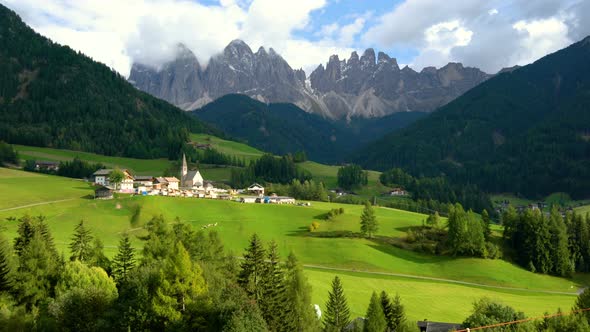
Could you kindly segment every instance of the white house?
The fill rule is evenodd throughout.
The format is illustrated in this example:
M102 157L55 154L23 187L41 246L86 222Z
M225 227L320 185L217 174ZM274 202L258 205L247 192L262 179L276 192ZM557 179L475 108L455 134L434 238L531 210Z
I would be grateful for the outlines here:
M241 197L239 200L239 202L244 203L256 203L256 200L259 198L255 196L244 196L246 197Z
M169 189L167 190L179 190L179 183L180 181L175 177L164 177L164 178L168 184L167 188Z
M142 186L144 187L151 188L153 185L154 177L152 176L139 176L139 175L134 177L134 185L138 187Z
M390 191L390 195L393 196L407 196L408 194L404 189L400 188L394 188Z
M248 187L247 190L248 192L253 193L259 195L264 195L264 187L256 183L255 183Z
M117 185L119 192L130 193L134 192L133 184L134 182L134 178L128 170L124 169L120 171L122 171L124 175L123 180ZM111 185L109 178L110 175L113 171L113 169L101 169L93 173L94 183L98 185L107 186Z

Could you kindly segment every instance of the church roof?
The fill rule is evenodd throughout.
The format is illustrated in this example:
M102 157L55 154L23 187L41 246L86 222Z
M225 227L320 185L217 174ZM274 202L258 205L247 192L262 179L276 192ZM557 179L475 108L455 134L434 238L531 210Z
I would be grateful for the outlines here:
M186 175L185 174L184 179L193 179L198 176L200 176L200 172L198 170L196 171L188 171Z

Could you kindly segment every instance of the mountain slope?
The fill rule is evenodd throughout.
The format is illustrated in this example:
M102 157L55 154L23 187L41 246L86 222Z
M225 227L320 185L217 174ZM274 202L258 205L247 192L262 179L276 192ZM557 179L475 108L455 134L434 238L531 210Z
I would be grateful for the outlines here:
M558 191L568 192L575 197L585 197L590 183L590 63L590 36L582 41L521 68L500 74L476 87L431 115L398 132L392 134L361 150L354 158L365 166L380 169L403 167L415 174L434 175L444 173L459 181L475 183L490 191L511 191L534 197Z
M0 89L0 140L18 144L63 148L93 152L103 154L144 158L161 157L176 157L181 147L189 138L189 132L208 131L209 127L168 103L137 90L117 73L68 47L56 44L33 31L14 12L0 5Z
M394 114L380 119L356 119L350 123L342 121L331 121L317 115L306 112L292 104L284 103L277 103L265 104L244 95L231 94L222 97L191 113L199 118L218 127L228 135L245 141L249 144L262 150L278 154L294 153L300 151L305 151L309 158L319 162L339 162L352 151L356 148L376 139L393 130L402 128L422 117L425 113L410 112Z
M271 48L267 52L262 46L254 53L244 41L234 40L219 54L210 59L206 68L201 67L195 55L183 45L178 46L176 58L159 68L153 68L137 63L132 66L129 81L140 89L188 110L200 107L226 94L239 93L267 103L292 103L305 110L326 118L340 120L345 119L382 117L393 113L410 111L429 112L457 97L486 79L490 76L475 68L464 68L461 64L451 63L439 69L430 66L418 73L407 67L400 70L396 60L380 51L376 60L374 49L367 49L360 58L354 51L348 60L340 61L336 55L331 56L325 68L322 64L310 75L307 83L305 71L292 69L287 62Z

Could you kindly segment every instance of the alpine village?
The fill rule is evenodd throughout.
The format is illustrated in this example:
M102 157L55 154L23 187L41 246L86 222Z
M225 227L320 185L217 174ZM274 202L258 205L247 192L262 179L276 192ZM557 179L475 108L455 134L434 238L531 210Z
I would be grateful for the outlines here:
M590 332L590 0L523 1L333 0L278 1L260 0L134 0L130 1L0 0L0 331L411 332Z

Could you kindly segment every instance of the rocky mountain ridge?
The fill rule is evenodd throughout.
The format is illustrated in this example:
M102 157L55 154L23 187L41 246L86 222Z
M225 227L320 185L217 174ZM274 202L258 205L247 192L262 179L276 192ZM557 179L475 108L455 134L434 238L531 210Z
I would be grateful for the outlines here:
M210 59L207 66L203 68L194 54L182 44L178 45L176 58L157 69L137 63L133 64L129 79L136 87L155 96L166 100L186 110L196 109L226 94L235 93L245 94L264 103L286 102L295 104L305 110L332 119L350 119L354 117L380 117L397 112L417 111L430 112L445 104L487 79L489 75L475 68L464 67L459 63L451 63L439 69L429 67L417 72L406 66L400 70L397 60L380 51L376 57L373 49L367 49L360 58L354 51L348 60L340 60L337 55L332 55L326 65L319 65L308 77L302 69L293 69L274 49L261 47L254 53L246 43L240 40L234 40L219 54Z

